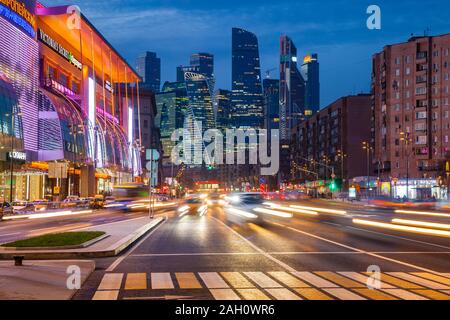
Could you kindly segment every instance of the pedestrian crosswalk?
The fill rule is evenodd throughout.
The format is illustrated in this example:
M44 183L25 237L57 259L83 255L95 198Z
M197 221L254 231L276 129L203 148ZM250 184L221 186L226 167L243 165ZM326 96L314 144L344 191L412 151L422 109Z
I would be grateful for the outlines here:
M435 274L424 272L388 272L380 274L379 289L370 288L367 283L373 283L371 275L363 272L345 271L300 271L296 272L276 271L269 271L239 272L161 272L139 273L105 273L93 297L94 300L111 300L137 298L181 297L186 296L203 298L208 297L218 300L386 300L450 300L450 274Z

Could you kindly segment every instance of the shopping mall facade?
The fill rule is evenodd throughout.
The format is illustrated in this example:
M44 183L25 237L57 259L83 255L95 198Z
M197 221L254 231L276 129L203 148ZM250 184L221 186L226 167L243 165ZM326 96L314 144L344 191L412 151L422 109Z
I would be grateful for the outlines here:
M142 148L135 137L136 133L134 114L139 105L139 76L91 23L83 16L74 15L67 6L47 8L33 0L0 0L0 185L0 199L10 200L12 194L13 200L62 199L69 195L89 196L109 192L114 184L136 181L142 172L141 157Z

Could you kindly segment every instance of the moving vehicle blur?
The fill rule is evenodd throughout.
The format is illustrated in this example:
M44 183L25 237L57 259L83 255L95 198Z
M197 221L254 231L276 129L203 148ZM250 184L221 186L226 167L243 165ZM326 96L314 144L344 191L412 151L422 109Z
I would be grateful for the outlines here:
M184 203L178 208L178 212L180 216L189 215L198 215L202 216L206 214L208 208L207 203L207 198L201 195L193 195L184 200Z

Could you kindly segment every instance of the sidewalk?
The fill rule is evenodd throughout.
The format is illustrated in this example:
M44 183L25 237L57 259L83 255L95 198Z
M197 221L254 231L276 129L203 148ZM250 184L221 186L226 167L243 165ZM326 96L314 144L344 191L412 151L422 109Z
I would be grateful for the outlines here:
M155 228L166 219L160 217L151 220L147 217L143 217L125 221L115 222L107 224L79 229L70 231L104 231L109 236L97 242L86 248L70 249L40 250L21 250L13 251L0 246L0 260L13 259L14 256L24 256L25 260L30 259L34 260L59 259L99 258L104 257L109 257L117 255L149 231Z
M81 274L81 286L95 269L95 262L86 260L59 260L57 261L25 261L23 266L15 267L13 262L0 262L0 300L70 300L77 290L67 288L67 281L70 274L66 273L69 266L76 266L80 268Z

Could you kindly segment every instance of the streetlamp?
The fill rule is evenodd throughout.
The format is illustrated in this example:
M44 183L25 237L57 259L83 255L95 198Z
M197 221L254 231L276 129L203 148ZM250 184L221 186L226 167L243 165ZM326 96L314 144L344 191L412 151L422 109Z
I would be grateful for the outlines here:
M347 156L342 150L338 150L337 154L337 158L340 159L341 169L341 176L342 182L341 191L343 190L345 178L344 165L344 161Z
M369 199L370 180L370 152L374 150L373 149L370 144L369 142L365 141L362 142L363 150L366 150L367 154L367 189L366 191L367 195L367 199Z
M22 116L22 113L18 112L13 112L10 114L5 114L6 117L11 116L11 152L9 157L10 159L10 201L12 204L13 200L13 187L14 169L14 165L13 161L14 155L14 149L15 129L15 117L18 116Z
M404 147L406 147L406 156L407 160L406 175L406 200L410 199L409 198L409 168L410 164L409 155L410 157L409 147L408 147L411 143L410 133L408 132L400 132L400 141L403 142Z

